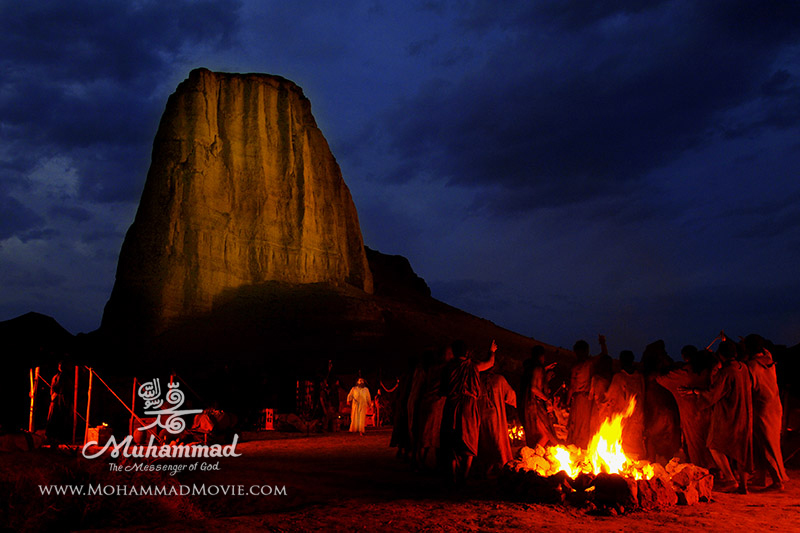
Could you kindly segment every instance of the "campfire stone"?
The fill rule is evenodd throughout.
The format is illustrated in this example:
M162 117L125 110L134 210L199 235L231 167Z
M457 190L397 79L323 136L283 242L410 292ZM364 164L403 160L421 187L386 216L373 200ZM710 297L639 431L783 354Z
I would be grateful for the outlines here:
M678 503L678 497L672 487L669 478L657 476L648 480L642 479L637 481L638 495L638 505L644 509L651 509L672 506Z
M526 467L533 470L540 471L549 471L551 468L551 464L544 458L536 455L526 460Z
M647 510L677 505L691 505L700 501L711 501L711 491L713 487L713 477L706 469L690 464L682 464L673 459L666 467L659 464L642 462L635 465L638 471L649 463L655 472L651 479L636 480L625 475L601 473L597 475L581 473L574 479L570 478L564 470L552 475L543 475L538 472L552 473L556 471L557 465L548 461L553 458L543 447L522 447L517 454L517 458L506 464L499 481L501 489L508 498L535 503L557 503L565 501L576 506L586 508L596 505L607 512L640 507ZM581 452L573 446L573 456L580 457Z
M675 491L678 495L680 504L691 505L699 501L711 501L711 495L713 488L713 477L707 469L691 464L686 464L674 465L670 464L668 467L672 466L671 471L671 482Z
M678 501L678 505L694 505L700 501L700 496L697 487L696 483L692 483L690 486L685 489L676 489L676 492Z
M538 445L536 450L527 446L523 446L519 451L517 455L518 458L524 461L535 456L538 449L541 448L542 452L538 455L543 456L544 454L544 449L539 446Z

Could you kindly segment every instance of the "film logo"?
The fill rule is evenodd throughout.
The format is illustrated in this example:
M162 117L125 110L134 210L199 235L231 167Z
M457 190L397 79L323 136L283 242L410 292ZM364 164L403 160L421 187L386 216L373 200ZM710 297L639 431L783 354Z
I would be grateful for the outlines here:
M138 388L137 394L144 402L145 416L156 418L152 423L139 427L137 431L150 431L150 437L147 445L136 445L132 434L118 442L112 434L101 448L97 441L85 442L82 451L83 456L88 459L94 459L102 456L109 452L112 458L124 457L129 458L202 458L237 457L242 454L236 452L239 434L235 434L231 443L227 445L215 444L211 445L195 443L187 444L167 444L156 434L155 427L161 428L171 435L178 435L186 431L186 422L183 416L193 416L203 413L203 409L181 409L185 401L185 394L179 389L180 382L169 383L166 393L162 399L162 389L159 377L144 383Z

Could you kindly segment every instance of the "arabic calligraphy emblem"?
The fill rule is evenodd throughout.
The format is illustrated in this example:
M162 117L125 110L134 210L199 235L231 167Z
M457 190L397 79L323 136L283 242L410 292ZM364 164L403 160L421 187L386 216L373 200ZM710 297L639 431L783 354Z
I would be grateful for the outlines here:
M140 427L139 431L145 431L156 426L166 429L169 433L178 434L185 430L187 424L181 416L202 413L202 409L192 410L180 410L185 400L185 395L179 388L180 382L169 383L165 398L170 407L164 407L164 398L161 398L161 389L159 377L151 381L143 383L138 390L138 395L144 400L145 416L157 417L155 421L149 425ZM166 421L162 421L162 417L166 417Z

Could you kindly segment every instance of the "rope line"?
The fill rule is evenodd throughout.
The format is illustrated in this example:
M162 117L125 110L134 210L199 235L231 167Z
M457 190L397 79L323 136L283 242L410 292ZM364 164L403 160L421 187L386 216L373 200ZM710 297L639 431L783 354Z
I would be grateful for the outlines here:
M146 425L142 419L135 414L127 405L113 390L99 375L96 371L91 368L87 366L86 368L96 376L106 387L123 405L131 414L142 426ZM146 430L157 438L157 440L161 443L164 441L151 429Z

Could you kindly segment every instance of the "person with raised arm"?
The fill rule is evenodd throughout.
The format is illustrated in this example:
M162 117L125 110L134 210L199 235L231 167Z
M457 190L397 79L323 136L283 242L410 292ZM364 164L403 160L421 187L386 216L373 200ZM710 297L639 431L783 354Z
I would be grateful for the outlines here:
M712 456L722 475L720 488L724 491L737 491L743 494L747 493L747 473L752 467L752 430L753 422L752 383L747 366L736 359L737 355L736 343L727 339L719 344L718 356L722 365L712 379L709 389L689 388L679 388L681 393L697 396L699 406L712 408L707 444ZM731 468L730 460L734 460L739 480Z
M455 484L464 483L468 477L473 459L477 456L480 426L480 413L478 400L483 392L480 380L480 372L491 368L494 364L497 345L492 341L489 358L478 363L471 358L464 341L458 340L452 343L451 348L454 358L447 366L443 373L440 394L445 397L440 434L440 443L442 450L442 457L449 465L449 481Z

